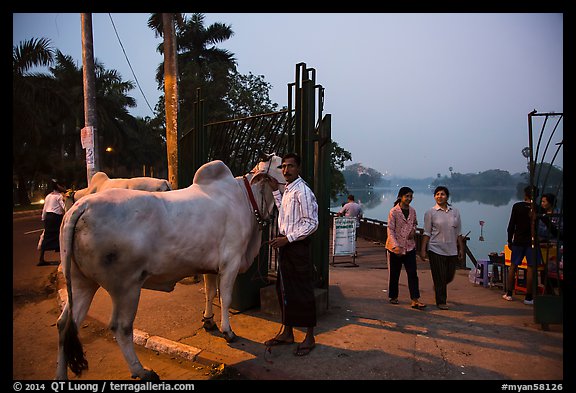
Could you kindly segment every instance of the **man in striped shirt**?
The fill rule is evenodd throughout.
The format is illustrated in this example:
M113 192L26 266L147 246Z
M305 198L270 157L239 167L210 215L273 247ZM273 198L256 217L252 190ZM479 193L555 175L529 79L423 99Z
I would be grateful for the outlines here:
M279 257L278 278L276 282L276 288L282 314L282 327L280 332L273 338L265 342L266 346L289 344L294 342L293 326L306 327L306 335L302 343L298 345L294 353L297 357L306 355L315 347L314 328L316 324L316 314L313 275L313 265L310 259L310 237L316 230L318 226L318 206L315 196L310 188L300 176L301 166L301 157L294 153L288 153L283 157L281 167L283 175L287 183L283 196L278 189L278 182L269 176L269 181L273 191L276 205L279 211L278 220L279 236L270 241L271 246L279 249Z

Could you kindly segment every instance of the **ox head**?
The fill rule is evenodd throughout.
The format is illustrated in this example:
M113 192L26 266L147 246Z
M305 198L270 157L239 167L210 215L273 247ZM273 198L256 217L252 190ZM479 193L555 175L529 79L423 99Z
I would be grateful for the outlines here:
M251 180L251 184L258 181L265 175L272 177L278 181L280 190L283 194L284 188L286 182L282 173L281 169L279 168L282 162L282 158L274 153L268 154L261 154L261 161L254 167L250 173L254 175Z
M251 177L249 181L251 185L257 185L261 191L261 195L256 197L258 206L258 208L263 216L258 218L267 221L271 214L274 207L274 202L269 182L267 178L271 177L277 180L279 184L279 189L283 194L285 185L285 180L279 167L281 164L282 159L274 153L270 154L267 154L261 157L261 160L250 172Z

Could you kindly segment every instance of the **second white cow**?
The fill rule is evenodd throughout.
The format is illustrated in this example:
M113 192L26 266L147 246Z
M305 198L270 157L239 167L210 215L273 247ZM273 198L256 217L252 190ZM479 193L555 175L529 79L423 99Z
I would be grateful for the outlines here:
M78 190L69 194L65 199L65 211L69 210L74 203L85 196L112 188L118 188L148 191L152 192L159 191L170 191L171 187L170 183L164 179L149 177L119 178L109 178L107 174L103 172L97 172L92 177L88 186L88 187Z

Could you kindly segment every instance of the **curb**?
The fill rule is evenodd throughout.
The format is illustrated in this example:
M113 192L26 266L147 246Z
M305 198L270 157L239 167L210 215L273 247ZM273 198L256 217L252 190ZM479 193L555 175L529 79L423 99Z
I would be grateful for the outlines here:
M34 210L28 210L13 212L13 218L28 217L26 216L41 215L42 213L42 209L36 209Z

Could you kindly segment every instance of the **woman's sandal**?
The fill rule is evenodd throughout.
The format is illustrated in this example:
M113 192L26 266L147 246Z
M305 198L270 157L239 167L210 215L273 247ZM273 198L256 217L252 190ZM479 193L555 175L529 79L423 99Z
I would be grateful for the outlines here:
M421 301L415 300L417 301L412 301L412 303L411 307L415 309L419 309L420 310L426 308L426 304L419 302Z

